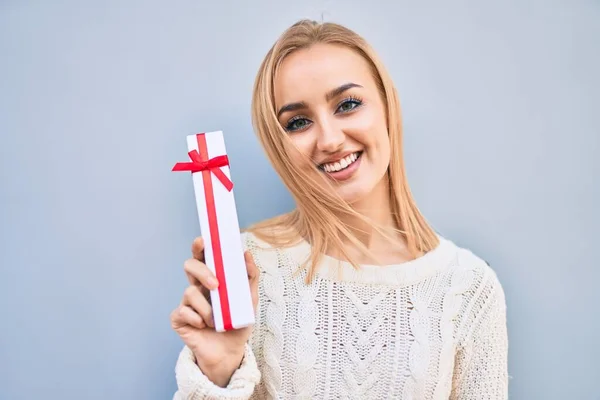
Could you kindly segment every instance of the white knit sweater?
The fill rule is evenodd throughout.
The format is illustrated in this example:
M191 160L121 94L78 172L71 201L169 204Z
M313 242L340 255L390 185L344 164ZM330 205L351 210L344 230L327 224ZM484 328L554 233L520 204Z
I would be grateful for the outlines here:
M291 249L274 249L251 234L243 233L245 247L251 251L260 271L257 319L242 365L234 374L227 388L221 388L211 383L195 364L193 353L185 346L176 364L177 391L173 399L404 399L408 400L451 399L463 400L506 399L508 395L506 311L504 293L495 273L484 261L444 238L436 249L413 261L391 266L364 266L359 270L326 256L313 283L309 285L304 284L305 273L293 275L298 265L308 257L311 247L305 242Z

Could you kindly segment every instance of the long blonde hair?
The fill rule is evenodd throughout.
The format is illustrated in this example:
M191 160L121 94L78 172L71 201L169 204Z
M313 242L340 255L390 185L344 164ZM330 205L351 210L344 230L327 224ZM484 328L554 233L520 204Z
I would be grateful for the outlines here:
M277 119L274 98L274 80L281 62L293 52L318 43L340 45L352 49L364 58L369 64L386 108L388 131L392 156L388 167L389 192L394 220L405 240L409 251L415 258L433 249L438 245L439 239L418 210L408 185L405 173L402 140L402 125L399 100L391 78L373 49L363 38L346 27L333 23L321 23L302 19L290 27L282 34L266 55L258 71L254 85L252 103L252 122L259 140L271 163L294 198L297 208L291 212L253 225L247 229L275 247L290 246L304 240L309 241L312 250L310 260L304 267L308 268L307 282L313 278L321 256L332 249L358 268L357 264L349 254L343 242L349 242L364 254L369 254L368 249L356 236L347 224L343 223L339 215L349 215L367 220L342 199L335 190L323 190L323 182L291 161L286 153L291 141Z

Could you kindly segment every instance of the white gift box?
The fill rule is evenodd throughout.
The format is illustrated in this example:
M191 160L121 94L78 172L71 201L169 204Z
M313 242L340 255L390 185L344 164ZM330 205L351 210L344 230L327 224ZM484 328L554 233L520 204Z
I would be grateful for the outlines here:
M214 273L220 285L210 293L216 331L221 332L253 325L255 318L244 255L229 165L222 131L187 135L188 155L192 161L179 163L173 167L173 171L190 171L192 175L201 233L205 244L204 252L206 265Z

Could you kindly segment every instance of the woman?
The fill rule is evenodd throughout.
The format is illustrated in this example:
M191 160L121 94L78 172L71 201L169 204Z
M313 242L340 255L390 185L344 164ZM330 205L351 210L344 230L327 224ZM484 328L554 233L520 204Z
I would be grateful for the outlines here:
M202 238L193 241L193 256L184 267L190 283L179 306L171 313L172 326L185 343L176 366L178 388L174 399L305 399L507 399L507 339L504 292L494 272L484 261L435 233L421 215L411 195L403 167L401 122L398 99L392 81L375 53L361 37L337 24L300 21L284 32L263 61L255 83L252 109L255 128L269 159L297 201L296 211L261 223L243 233L249 281L258 318L254 327L223 333L215 333L207 293L218 285L203 261Z

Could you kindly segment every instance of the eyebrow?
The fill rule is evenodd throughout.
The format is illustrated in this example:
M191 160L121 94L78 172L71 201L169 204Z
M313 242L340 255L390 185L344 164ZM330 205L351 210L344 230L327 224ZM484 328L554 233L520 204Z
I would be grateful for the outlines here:
M328 92L325 97L327 101L329 101L339 95L352 88L362 88L362 86L355 83L349 82L338 87ZM290 103L285 105L278 110L277 117L279 118L284 112L295 111L306 108L306 103L302 102L296 102L294 103Z

